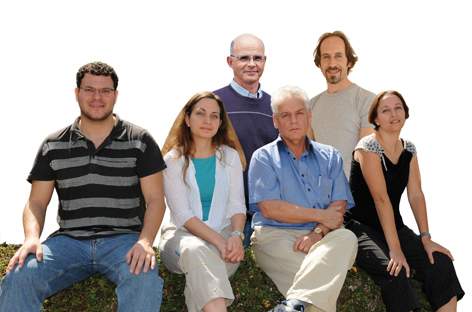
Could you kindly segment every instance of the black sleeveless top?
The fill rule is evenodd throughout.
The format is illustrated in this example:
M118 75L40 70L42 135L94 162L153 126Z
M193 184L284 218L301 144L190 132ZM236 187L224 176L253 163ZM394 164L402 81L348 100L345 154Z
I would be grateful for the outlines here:
M411 142L402 140L404 148L398 160L397 164L392 163L388 157L384 154L384 150L372 135L370 135L361 139L354 150L362 150L376 153L380 158L384 177L389 198L393 208L395 223L397 230L401 229L404 225L399 209L401 196L407 186L409 177L410 162L413 156L416 152L416 148ZM350 210L347 217L354 219L373 228L383 234L383 230L376 210L375 205L361 170L360 163L353 158L350 177L350 186L355 203L355 207Z

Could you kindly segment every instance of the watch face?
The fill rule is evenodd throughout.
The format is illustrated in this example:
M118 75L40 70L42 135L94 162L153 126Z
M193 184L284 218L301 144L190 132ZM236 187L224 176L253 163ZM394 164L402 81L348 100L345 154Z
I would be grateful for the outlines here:
M318 228L315 228L314 232L317 234L321 234L322 232L321 228L317 227Z

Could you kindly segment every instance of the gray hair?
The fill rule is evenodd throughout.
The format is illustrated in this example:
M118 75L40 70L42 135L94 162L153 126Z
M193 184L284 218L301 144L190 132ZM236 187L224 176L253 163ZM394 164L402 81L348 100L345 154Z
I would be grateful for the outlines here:
M273 113L278 113L278 106L282 103L288 99L293 99L293 98L302 100L307 111L312 111L310 106L308 97L305 91L297 86L292 86L288 85L282 87L277 90L273 94L271 98L271 108Z

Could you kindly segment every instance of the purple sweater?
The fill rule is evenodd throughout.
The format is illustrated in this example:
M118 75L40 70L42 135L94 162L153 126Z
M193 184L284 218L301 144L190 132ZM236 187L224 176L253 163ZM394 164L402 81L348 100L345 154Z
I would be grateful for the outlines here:
M273 141L277 138L278 134L273 124L271 107L270 106L271 99L270 95L264 92L261 98L258 99L245 97L239 94L229 85L213 92L221 98L244 151L247 163L246 169L244 172L244 182L246 198L246 203L248 203L247 172L252 154L256 149Z

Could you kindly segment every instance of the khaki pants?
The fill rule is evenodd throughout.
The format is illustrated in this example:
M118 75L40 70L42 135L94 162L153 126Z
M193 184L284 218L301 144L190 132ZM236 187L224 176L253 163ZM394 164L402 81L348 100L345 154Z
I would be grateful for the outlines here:
M257 226L254 231L252 238L256 262L275 284L281 293L288 299L298 299L311 304L307 311L316 311L335 312L337 299L343 285L347 272L353 264L357 253L357 238L351 231L341 228L328 233L324 238L312 246L307 254L292 249L297 237L306 234L307 230L286 229L267 226L263 227Z
M228 307L234 299L234 295L228 278L237 270L239 263L234 264L225 262L221 259L220 254L216 247L190 233L183 228L176 230L174 226L163 230L159 246L161 259L169 271L176 273L185 274L186 282L184 293L188 312L192 312L201 311L203 307L210 301L217 298L225 298ZM231 231L230 227L226 227L221 233L226 239Z

